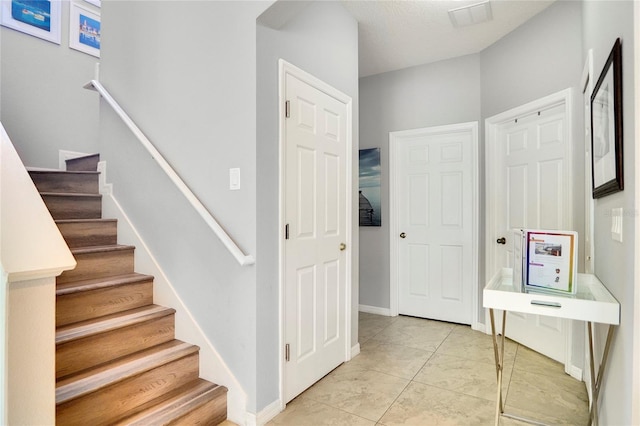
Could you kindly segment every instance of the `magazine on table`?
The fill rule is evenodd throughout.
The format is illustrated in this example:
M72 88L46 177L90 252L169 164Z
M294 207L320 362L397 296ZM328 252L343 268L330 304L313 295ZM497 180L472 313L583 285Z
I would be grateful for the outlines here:
M577 289L576 283L577 275L577 233L572 231L536 230L524 230L524 239L523 256L526 256L526 260L523 264L524 291L540 291L571 295L576 293Z

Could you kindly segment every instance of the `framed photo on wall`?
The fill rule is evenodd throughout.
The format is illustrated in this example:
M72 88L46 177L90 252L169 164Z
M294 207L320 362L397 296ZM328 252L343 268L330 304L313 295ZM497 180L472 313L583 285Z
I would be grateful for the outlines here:
M372 148L359 150L359 226L381 226L381 173L380 148Z
M21 32L56 44L60 44L61 38L61 2L58 0L6 0L0 2L0 21L1 25Z
M100 48L101 26L100 15L74 3L70 3L70 16L69 47L76 50L92 55L99 58L100 56Z
M621 43L619 37L615 43L591 96L591 142L592 164L592 192L593 198L599 198L624 189L623 176L623 160L622 85Z

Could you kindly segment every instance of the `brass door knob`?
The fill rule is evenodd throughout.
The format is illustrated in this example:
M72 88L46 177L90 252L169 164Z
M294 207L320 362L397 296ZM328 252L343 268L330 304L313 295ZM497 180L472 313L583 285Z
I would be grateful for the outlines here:
M399 234L400 238L404 238L402 239L406 238L406 233L403 232Z
M504 244L502 245L506 244L506 239L505 237L501 237L496 240L497 244Z
M340 243L340 247L339 245L340 251L344 251L346 248L346 244L344 243Z

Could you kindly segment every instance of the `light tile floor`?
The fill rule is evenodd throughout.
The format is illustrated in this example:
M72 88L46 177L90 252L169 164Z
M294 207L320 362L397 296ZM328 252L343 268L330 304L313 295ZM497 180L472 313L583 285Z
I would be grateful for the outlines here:
M359 326L360 354L334 370L313 386L288 404L285 410L271 421L270 425L416 425L420 426L441 425L493 425L496 396L496 377L492 341L489 335L474 331L470 327L409 317L386 317L360 312ZM583 425L588 423L588 401L585 385L565 374L562 365L508 339L505 348L505 364L503 393L506 397L505 411L551 424ZM501 417L501 425L521 425L526 423Z

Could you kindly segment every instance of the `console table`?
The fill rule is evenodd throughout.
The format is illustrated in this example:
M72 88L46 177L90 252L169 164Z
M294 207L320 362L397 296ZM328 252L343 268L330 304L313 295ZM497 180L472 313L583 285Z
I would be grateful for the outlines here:
M614 331L620 320L620 304L610 293L597 277L591 274L578 274L577 283L577 294L568 296L536 292L523 292L520 287L513 286L513 271L509 268L503 268L488 282L483 291L483 306L489 309L497 378L497 393L495 426L499 426L500 415L537 424L538 422L504 413L502 393L502 382L506 317L507 311L549 316L587 322L589 341L589 354L591 379L589 383L592 397L589 419L589 425L598 423L597 407L602 381ZM597 377L595 377L595 367L593 337L593 323L608 324L607 338ZM494 309L503 310L500 344L497 337L494 316Z

